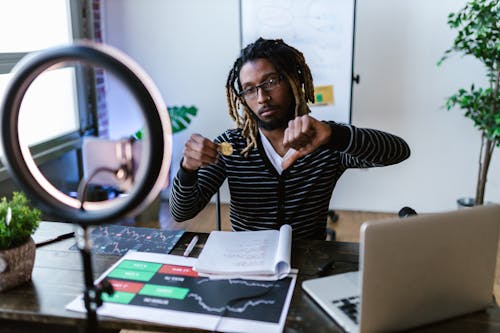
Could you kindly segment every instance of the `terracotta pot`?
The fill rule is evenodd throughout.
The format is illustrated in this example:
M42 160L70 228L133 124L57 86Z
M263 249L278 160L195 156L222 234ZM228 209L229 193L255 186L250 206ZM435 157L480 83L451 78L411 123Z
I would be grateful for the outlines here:
M17 247L5 250L0 250L0 291L7 290L31 280L31 277L35 259L36 247L32 237L27 242Z

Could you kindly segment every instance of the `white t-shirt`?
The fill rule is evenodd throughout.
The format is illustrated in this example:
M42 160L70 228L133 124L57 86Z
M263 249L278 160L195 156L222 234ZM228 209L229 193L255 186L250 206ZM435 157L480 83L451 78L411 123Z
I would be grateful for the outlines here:
M260 129L259 128L259 132L264 149L269 159L280 176L283 170L281 165L282 161L288 157L289 155L295 151L294 149L290 148L282 158L276 151L270 142Z

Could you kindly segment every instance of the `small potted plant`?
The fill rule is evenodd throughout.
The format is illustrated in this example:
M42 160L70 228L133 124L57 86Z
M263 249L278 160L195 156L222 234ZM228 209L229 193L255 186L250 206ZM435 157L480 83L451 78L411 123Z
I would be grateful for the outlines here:
M19 192L14 192L10 202L4 196L0 201L0 291L7 290L30 280L34 264L36 247L34 242L31 236L37 228L39 224L41 214L40 210L30 207L30 203L24 194Z
M456 13L449 14L448 19L449 26L458 32L452 47L445 51L444 55L438 63L438 66L453 53L473 56L484 64L485 72L489 87L482 88L472 84L470 89L460 88L458 92L448 98L446 102L446 110L457 108L462 109L465 116L469 118L474 122L474 126L480 131L482 137L479 155L476 194L472 202L476 205L483 205L488 171L495 147L500 147L500 22L500 3L496 0L469 0L463 8Z

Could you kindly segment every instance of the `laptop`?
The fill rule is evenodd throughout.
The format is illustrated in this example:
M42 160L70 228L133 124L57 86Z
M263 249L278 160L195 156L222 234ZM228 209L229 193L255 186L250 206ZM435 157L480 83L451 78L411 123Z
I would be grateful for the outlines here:
M487 205L448 212L413 216L408 218L366 222L361 226L360 245L360 268L358 272L345 273L303 281L302 287L340 326L349 332L375 332L403 330L483 309L493 302L493 289L500 223L500 205Z

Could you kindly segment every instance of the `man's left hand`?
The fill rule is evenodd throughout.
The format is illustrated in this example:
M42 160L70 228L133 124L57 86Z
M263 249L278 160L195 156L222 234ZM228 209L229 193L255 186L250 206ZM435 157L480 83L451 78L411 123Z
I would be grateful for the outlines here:
M331 131L331 127L327 124L317 120L314 118L306 115L297 117L289 122L284 134L283 143L285 147L295 149L295 151L282 161L282 168L286 169L292 165L296 160L312 152L322 145L328 143L332 134Z

